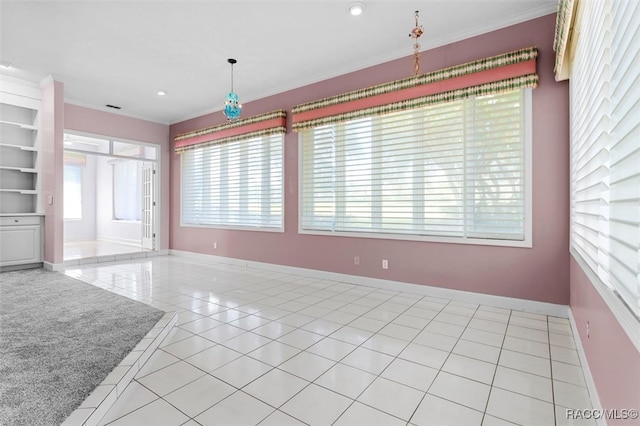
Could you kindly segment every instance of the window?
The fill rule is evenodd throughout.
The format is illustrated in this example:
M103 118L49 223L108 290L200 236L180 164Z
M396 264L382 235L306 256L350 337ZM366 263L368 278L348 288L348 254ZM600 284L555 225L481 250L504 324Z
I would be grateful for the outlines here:
M580 29L570 76L571 104L571 241L572 251L623 326L640 342L640 335L637 320L640 316L640 148L638 143L640 124L637 112L640 94L640 6L637 2L602 1L581 3ZM636 320L626 321L623 311L635 313ZM621 306L619 299L627 306Z
M485 95L326 125L301 130L301 232L336 232L367 236L400 238L433 237L447 241L484 242L499 241L514 245L527 245L530 232L528 180L530 103L531 89L521 89Z
M246 228L283 229L283 134L279 133L189 149L181 154L182 192L182 213L181 220L183 225L224 226Z
M64 195L63 216L65 220L82 220L82 169L80 165L70 164L64 164L63 169L64 176L63 191Z
M141 221L142 201L142 161L119 159L113 161L113 219L127 221Z

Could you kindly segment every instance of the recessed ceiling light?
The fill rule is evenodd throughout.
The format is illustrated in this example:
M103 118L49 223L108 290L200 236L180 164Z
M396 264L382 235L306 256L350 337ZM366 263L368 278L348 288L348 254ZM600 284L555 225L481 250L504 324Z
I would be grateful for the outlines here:
M358 16L362 14L365 8L364 4L360 2L355 2L357 3L351 3L348 8L349 12L352 16Z
M164 92L166 91L161 90L157 91L157 95L160 96L164 96L168 93Z
M3 61L0 61L0 67L7 69L13 68L13 64L10 62L5 60L1 60Z

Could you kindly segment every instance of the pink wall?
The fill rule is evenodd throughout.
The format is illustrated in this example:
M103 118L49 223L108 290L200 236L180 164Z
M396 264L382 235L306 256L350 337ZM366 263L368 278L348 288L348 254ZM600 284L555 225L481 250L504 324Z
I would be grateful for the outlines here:
M169 191L169 169L170 151L169 126L162 124L69 104L64 104L64 129L123 139L151 143L159 146L162 171L160 175L161 200L160 249L167 249L169 245L169 219L170 209L169 202L170 198Z
M571 256L570 263L570 305L578 329L589 367L597 389L602 407L606 409L640 409L640 354L622 328L577 262ZM609 420L607 424L633 424L631 420L621 421ZM590 337L586 336L586 325L589 321Z
M513 248L357 238L303 235L298 235L298 133L289 132L285 139L285 233L279 233L180 227L180 157L172 153L171 160L171 211L170 248L186 251L421 284L562 304L569 303L568 198L568 84L555 82L552 71L554 56L552 48L556 15L551 15L425 52L420 57L423 72L442 68L534 45L539 49L538 69L540 84L533 94L534 129L533 134L533 248ZM249 116L281 108L288 110L296 104L406 77L412 74L410 56L256 101L244 104L244 115ZM171 125L171 138L179 133L223 123L225 117L219 112ZM382 258L389 260L389 270L381 270ZM356 254L361 260L359 267L352 263Z
M64 124L64 86L62 82L51 81L43 90L41 118L40 149L41 173L39 177L41 186L41 202L44 215L44 261L53 265L63 263L63 146ZM51 197L52 205L48 202Z

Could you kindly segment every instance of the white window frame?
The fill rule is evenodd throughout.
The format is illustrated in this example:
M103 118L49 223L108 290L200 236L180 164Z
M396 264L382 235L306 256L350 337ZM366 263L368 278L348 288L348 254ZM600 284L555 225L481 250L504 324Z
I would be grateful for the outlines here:
M303 229L303 163L302 134L298 135L298 233L300 234L347 237L415 241L442 243L467 244L489 246L497 246L527 248L531 248L533 243L532 232L532 201L533 191L532 180L533 176L532 169L533 114L532 88L523 88L524 92L524 175L525 179L524 188L524 240L510 240L458 237L436 236L390 233L354 232L315 230Z
M268 227L233 224L197 224L185 222L183 217L184 199L184 171L185 173L183 154L179 154L180 158L180 227L201 228L249 231L284 233L285 221L286 196L285 189L285 158L284 154L285 140L285 133L277 134L281 139L280 149L281 161L281 212L280 227ZM250 139L228 142L230 144L242 144L253 138L248 138ZM276 135L261 136L267 139ZM206 150L206 147L201 148Z

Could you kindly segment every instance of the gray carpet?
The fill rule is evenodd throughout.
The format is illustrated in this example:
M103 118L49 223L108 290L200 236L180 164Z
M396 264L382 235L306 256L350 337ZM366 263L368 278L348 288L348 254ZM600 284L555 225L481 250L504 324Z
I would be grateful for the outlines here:
M37 269L0 273L0 425L59 425L101 383L108 374L139 342L164 314L160 310L109 292L58 273Z

